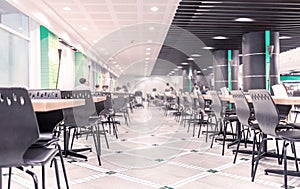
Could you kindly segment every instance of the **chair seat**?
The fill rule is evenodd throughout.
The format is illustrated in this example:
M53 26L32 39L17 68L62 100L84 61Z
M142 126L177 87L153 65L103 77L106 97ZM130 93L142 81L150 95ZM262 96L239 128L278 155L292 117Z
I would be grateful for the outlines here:
M24 162L28 165L43 165L54 158L59 152L58 149L52 148L29 148L25 153L23 157L24 158Z
M226 116L224 117L224 121L228 121L233 122L234 121L238 121L238 117L235 115L229 115L231 116Z
M277 131L277 135L281 138L286 140L295 141L295 142L300 141L300 130L287 130L285 131Z

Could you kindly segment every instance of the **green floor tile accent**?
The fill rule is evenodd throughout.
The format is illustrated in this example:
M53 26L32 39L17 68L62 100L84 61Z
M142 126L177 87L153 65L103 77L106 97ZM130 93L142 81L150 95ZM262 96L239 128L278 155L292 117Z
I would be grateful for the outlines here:
M111 175L116 173L118 173L113 171L109 171L107 172L106 173L106 174Z
M174 189L174 188L166 186L162 187L158 188L160 189Z
M122 151L116 151L116 153L120 153L119 154L124 152Z
M248 161L250 159L246 158L241 158L240 160Z
M211 169L207 170L207 172L214 173L219 172L216 170Z
M294 189L296 187L292 186L288 186L287 189ZM281 188L285 188L283 184L281 187Z
M154 161L160 162L164 161L164 159L155 159Z

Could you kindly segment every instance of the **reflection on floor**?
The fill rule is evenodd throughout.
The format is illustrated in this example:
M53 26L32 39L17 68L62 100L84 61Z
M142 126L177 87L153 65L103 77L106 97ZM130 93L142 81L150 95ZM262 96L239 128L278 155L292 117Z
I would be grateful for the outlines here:
M98 166L96 157L94 152L87 152L89 159L87 162L77 159L66 159L66 163L70 184L70 188L77 189L95 189L101 188L105 189L126 188L154 188L158 189L185 188L225 188L229 189L240 188L246 189L251 188L261 189L268 188L281 188L283 181L283 177L279 175L265 175L263 169L273 167L283 168L278 166L275 159L264 158L259 166L255 182L251 182L250 175L250 155L239 154L237 164L232 164L233 158L232 149L227 149L225 155L221 157L221 145L215 143L213 149L209 148L210 142L206 143L204 136L199 139L196 137L191 137L191 131L187 134L187 129L177 123L171 114L164 118L162 110L156 107L145 108L135 109L131 117L131 122L129 127L122 124L119 128L119 139L115 139L114 135L109 135L110 149L107 149L104 140L102 140L102 167ZM34 188L30 177L17 169L13 169L12 188ZM47 167L47 188L56 188L56 183L54 175L54 170ZM300 189L300 179L296 177L289 177L289 185ZM88 145L92 144L91 138L80 137L75 144ZM7 181L7 170L4 169L3 177L4 187L6 189ZM41 177L39 168L31 169ZM294 167L293 162L289 162L290 169ZM63 178L61 174L61 184L64 185ZM247 148L251 149L251 145Z

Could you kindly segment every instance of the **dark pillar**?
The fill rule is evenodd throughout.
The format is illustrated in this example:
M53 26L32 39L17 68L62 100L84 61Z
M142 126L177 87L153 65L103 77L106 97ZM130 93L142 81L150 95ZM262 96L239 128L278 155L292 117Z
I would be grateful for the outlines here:
M228 63L230 63L231 67L231 89L234 90L238 89L238 76L239 56L239 52L240 51L236 50L231 51L231 57L229 57L228 54L228 50L219 50L213 52L214 56L214 85L215 85L213 89L218 90L223 87L228 87ZM229 59L231 58L231 62Z
M248 91L250 89L266 89L266 37L265 32L251 32L253 33L244 34L242 43L243 61L243 87L244 91ZM279 62L279 32L270 32L270 45L275 47L272 55L270 55L271 59L270 60L270 86L279 83L279 76L277 67Z

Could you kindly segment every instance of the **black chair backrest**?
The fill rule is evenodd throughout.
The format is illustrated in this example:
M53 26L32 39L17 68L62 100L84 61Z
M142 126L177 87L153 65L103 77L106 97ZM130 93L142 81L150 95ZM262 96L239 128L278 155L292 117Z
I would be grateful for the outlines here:
M252 116L251 110L245 95L244 94L241 90L233 90L235 91L231 91L232 96L235 103L236 113L237 116L239 120L242 125L249 126L250 120L251 114Z
M37 123L35 114L27 90L22 88L0 88L0 125L1 129L0 136L0 167L20 166L24 164L23 157L25 152L39 137L39 129Z
M62 100L63 99L85 99L85 105L73 107L71 108L63 109L64 120L64 124L68 126L87 126L89 122L89 117L96 114L95 104L94 104L92 95L90 90L75 90L71 91L61 91Z
M211 107L213 111L214 111L216 116L220 119L223 119L223 106L221 100L218 95L217 91L210 91L210 93L208 94L210 94L212 99L212 103Z
M249 94L251 95L252 100L255 113L255 116L260 128L261 129L263 133L276 137L276 128L280 120L280 118L278 110L270 94L267 90L262 89L259 89L255 90L249 90Z
M63 120L63 115L62 110L53 110L55 111L41 112L36 112L36 115L39 127L41 133L51 133L53 132L55 127ZM59 89L29 89L28 92L31 99L61 99L61 93Z

